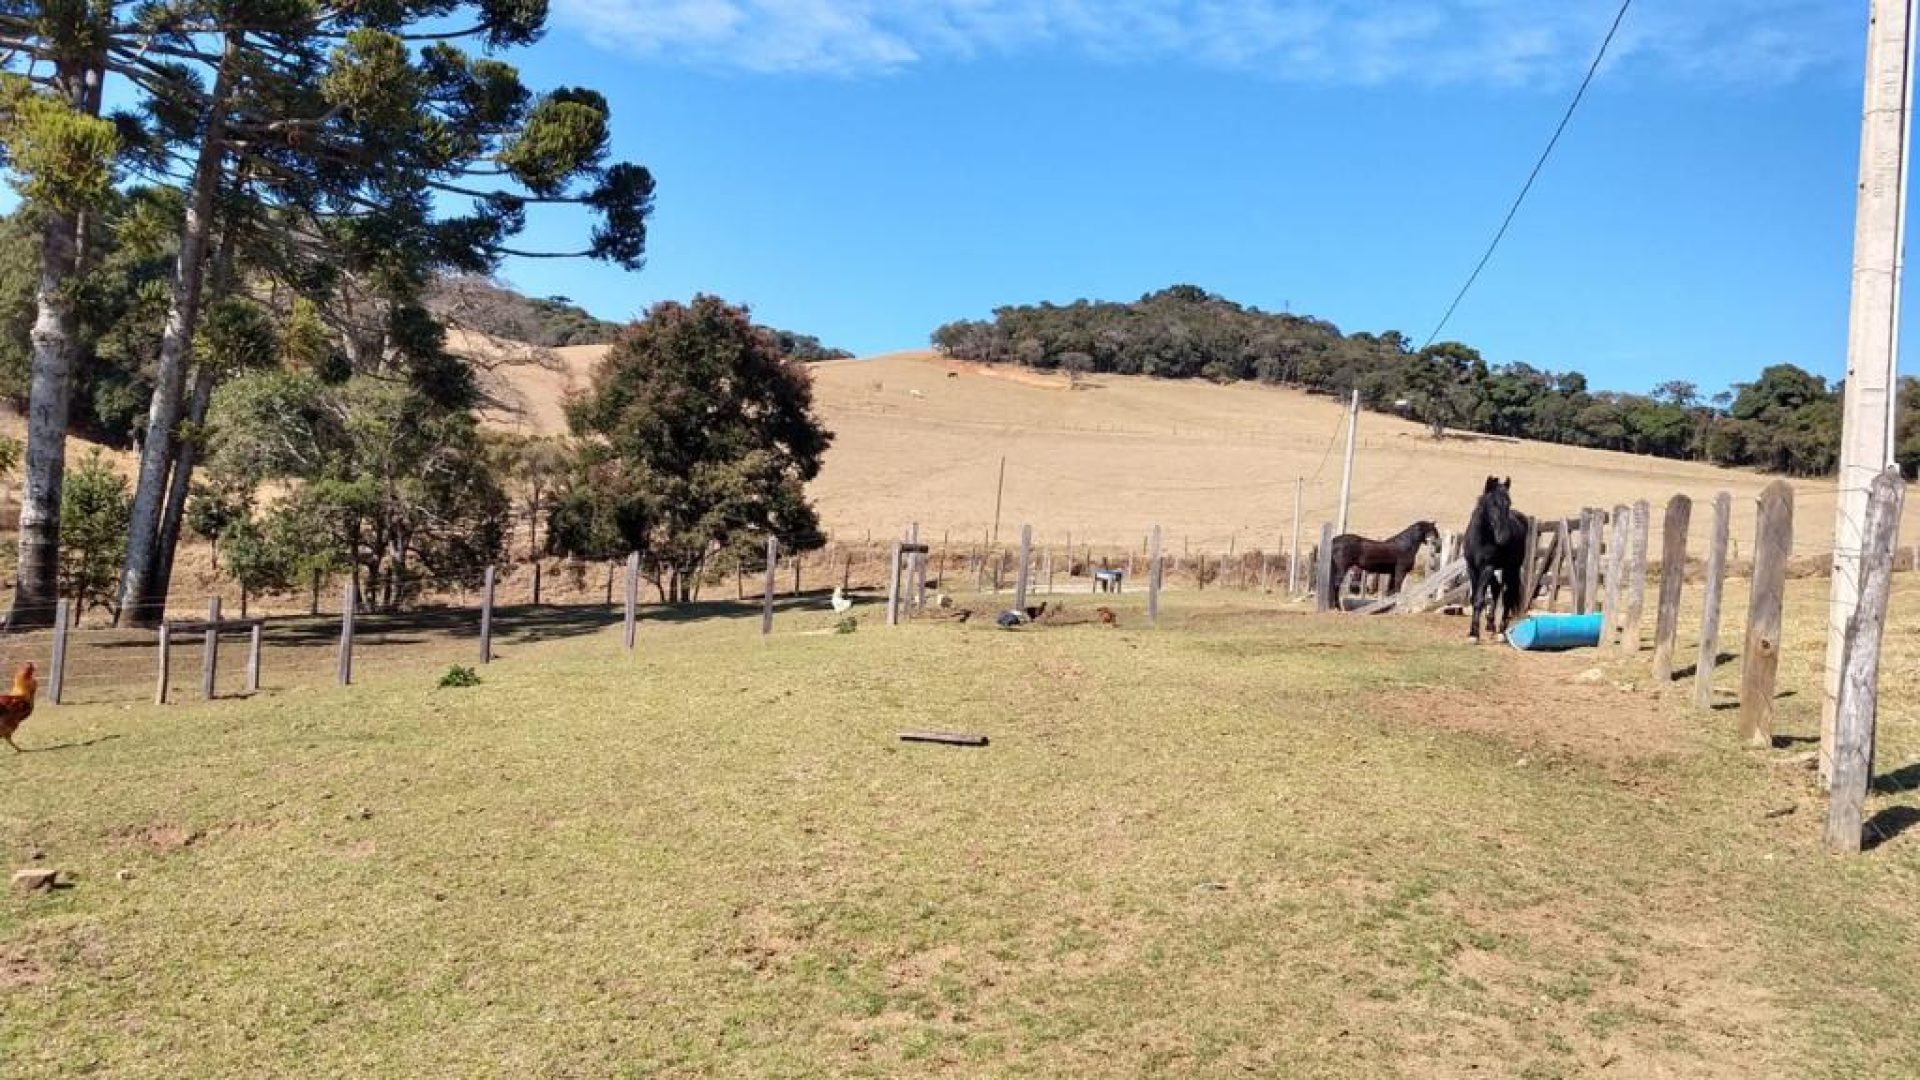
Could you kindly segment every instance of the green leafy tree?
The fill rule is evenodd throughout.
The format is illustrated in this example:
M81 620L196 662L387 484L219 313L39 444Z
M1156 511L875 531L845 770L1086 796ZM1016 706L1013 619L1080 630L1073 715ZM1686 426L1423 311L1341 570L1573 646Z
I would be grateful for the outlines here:
M84 612L100 606L113 613L117 572L124 550L130 502L129 485L95 450L85 458L63 485L61 514L64 534L60 576L63 593Z
M306 374L270 371L240 376L216 392L212 418L213 473L249 489L270 481L290 489L263 517L260 527L270 536L282 528L288 544L322 557L312 565L348 567L372 605L388 609L407 603L426 580L472 580L504 553L510 507L472 413L439 409L411 388L365 376L330 385Z
M128 5L128 21L113 24L99 51L106 71L125 80L145 104L139 150L184 191L179 243L141 460L120 595L135 623L151 622L164 605L166 540L179 518L168 510L179 462L181 421L191 413L188 376L199 324L209 301L222 297L219 250L254 235L266 261L301 290L354 307L346 351L361 373L398 358L417 387L447 405L473 388L442 349L420 346L430 338L421 294L434 271L488 272L505 254L598 258L636 269L642 260L654 182L644 168L608 161L608 108L600 93L566 87L535 97L508 63L463 49L467 42L492 50L532 42L542 31L547 7L504 0L410 0L373 6L238 8L180 0L177 5ZM511 246L533 206L578 206L597 221L587 242L566 251L527 251Z
M689 305L663 302L621 336L594 372L589 388L569 405L568 420L581 445L577 480L563 493L551 520L555 545L565 554L605 557L611 538L642 554L645 570L667 602L691 600L708 558L756 533L772 533L787 550L812 550L824 542L804 485L816 476L832 436L813 414L811 379L802 365L786 356L774 336L752 324L747 311L711 296L699 296Z

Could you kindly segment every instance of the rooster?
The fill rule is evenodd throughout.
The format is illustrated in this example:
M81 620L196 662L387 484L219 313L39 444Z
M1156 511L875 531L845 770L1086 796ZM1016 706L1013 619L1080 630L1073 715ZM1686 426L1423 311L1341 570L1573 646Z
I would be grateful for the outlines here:
M34 664L28 662L20 668L14 679L11 694L0 695L0 736L19 753L23 750L13 741L12 736L33 711L37 689Z

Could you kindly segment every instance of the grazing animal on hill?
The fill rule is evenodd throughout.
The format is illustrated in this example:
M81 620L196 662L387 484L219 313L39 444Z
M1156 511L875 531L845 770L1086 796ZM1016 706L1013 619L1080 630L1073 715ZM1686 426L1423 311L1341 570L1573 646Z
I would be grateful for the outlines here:
M1326 599L1328 608L1339 609L1338 596L1349 574L1355 567L1366 573L1384 573L1390 575L1389 594L1397 594L1423 546L1430 543L1438 547L1440 534L1433 521L1417 521L1387 541L1376 541L1354 534L1344 534L1333 539L1331 549L1332 572L1324 587L1332 592Z
M1047 602L1042 602L1039 606L1024 608L1024 613L1028 621L1037 621L1041 619L1046 612L1048 607Z
M1489 476L1470 518L1464 541L1471 601L1470 640L1480 640L1482 612L1487 612L1487 626L1503 636L1521 605L1521 579L1529 520L1512 509L1511 478L1501 479Z
M20 668L14 679L11 694L0 695L0 736L19 753L23 751L11 738L33 711L37 689L34 664L28 662Z

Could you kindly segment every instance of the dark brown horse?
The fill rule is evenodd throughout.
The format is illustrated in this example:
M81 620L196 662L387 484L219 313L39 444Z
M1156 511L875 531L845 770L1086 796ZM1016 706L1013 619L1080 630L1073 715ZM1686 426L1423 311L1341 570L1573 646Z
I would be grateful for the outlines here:
M1328 607L1338 608L1338 596L1349 572L1357 568L1367 574L1390 574L1389 594L1398 593L1404 580L1416 561L1421 548L1428 543L1439 544L1439 532L1433 521L1418 521L1387 541L1377 541L1354 534L1342 534L1331 541L1332 572L1326 586L1332 593L1327 597Z

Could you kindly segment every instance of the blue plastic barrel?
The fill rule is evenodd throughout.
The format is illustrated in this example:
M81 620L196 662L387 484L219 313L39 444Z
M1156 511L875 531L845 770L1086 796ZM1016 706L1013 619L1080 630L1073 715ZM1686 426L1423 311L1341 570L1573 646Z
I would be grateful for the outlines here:
M1601 636L1604 617L1599 613L1582 615L1543 614L1531 616L1509 629L1508 640L1515 648L1528 651L1553 651L1598 646Z

